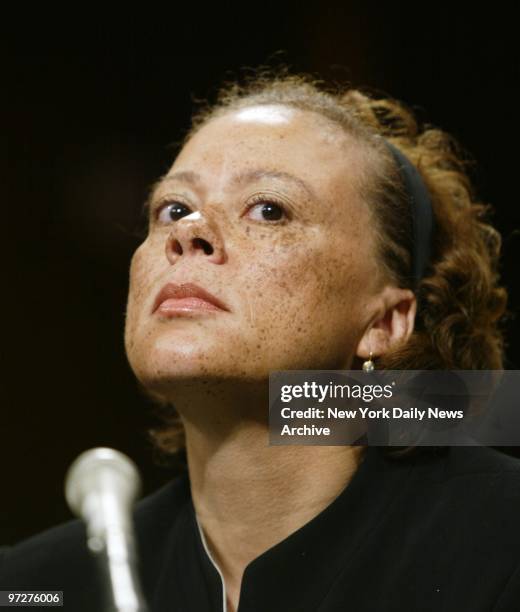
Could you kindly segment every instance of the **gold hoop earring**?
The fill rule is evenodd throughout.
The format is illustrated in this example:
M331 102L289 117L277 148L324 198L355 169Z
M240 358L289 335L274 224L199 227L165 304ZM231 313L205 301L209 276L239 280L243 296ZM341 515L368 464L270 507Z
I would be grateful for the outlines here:
M370 373L371 372L375 369L375 365L373 361L372 360L372 351L370 351L370 354L369 359L364 362L362 367L364 372Z

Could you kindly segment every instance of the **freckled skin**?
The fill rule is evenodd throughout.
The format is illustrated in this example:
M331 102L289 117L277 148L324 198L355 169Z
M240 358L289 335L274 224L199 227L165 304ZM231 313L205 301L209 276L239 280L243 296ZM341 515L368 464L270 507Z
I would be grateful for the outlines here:
M195 170L203 176L197 188L183 182L162 183L155 198L182 196L182 203L202 213L200 219L151 223L148 236L132 258L125 336L126 350L132 369L145 386L167 396L182 380L237 380L266 381L270 371L289 369L336 369L349 367L359 339L372 313L365 307L379 281L373 254L370 217L366 204L359 198L355 185L363 160L356 143L312 113L291 109L285 122L274 125L251 121L238 121L236 111L209 122L183 148L167 175L180 170ZM152 304L161 286L168 282L195 282L221 299L231 310L197 317L165 319L150 314ZM290 172L304 179L316 192L315 200L290 182L266 177L246 185L233 186L230 179L234 173L255 168L265 168ZM257 217L248 216L247 205L254 194L271 195L291 207L289 220L282 224L260 218L261 203L256 205ZM193 237L203 238L213 246L214 256L186 248ZM183 254L168 258L173 238L185 248Z
M268 372L277 370L350 368L354 355L366 358L372 349L375 356L386 349L390 340L407 336L413 327L414 305L412 292L388 285L374 256L373 225L367 205L358 196L357 184L365 162L359 145L316 114L283 107L282 115L248 113L246 121L237 110L209 122L184 146L167 176L179 171L192 171L202 175L197 185L163 179L152 200L152 211L161 210L159 216L152 214L148 236L132 258L125 335L126 354L137 377L153 396L173 403L184 423L191 490L195 508L211 551L224 576L229 612L237 610L243 572L248 563L316 515L343 490L358 465L361 447L313 446L268 446ZM166 318L151 314L152 304L166 282L198 284L224 302L230 310L191 317ZM312 196L289 181L265 176L252 183L233 184L234 174L260 168L290 173L304 180L316 195ZM262 219L259 201L252 207L251 197L260 194L288 208L288 219L281 223ZM164 218L160 205L164 198L184 203L191 212L175 222ZM214 250L208 255L191 241L202 237Z

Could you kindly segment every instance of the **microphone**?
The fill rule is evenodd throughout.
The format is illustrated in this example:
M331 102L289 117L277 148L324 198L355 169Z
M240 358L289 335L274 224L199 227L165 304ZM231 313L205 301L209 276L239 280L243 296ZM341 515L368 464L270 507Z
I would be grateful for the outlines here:
M141 490L141 480L135 464L124 454L111 448L100 447L88 450L79 455L68 469L65 479L65 496L68 504L73 513L85 521L87 534L87 546L101 564L104 576L108 578L107 587L111 610L119 612L147 612L148 609L142 592L137 567L137 557L132 518L132 507Z

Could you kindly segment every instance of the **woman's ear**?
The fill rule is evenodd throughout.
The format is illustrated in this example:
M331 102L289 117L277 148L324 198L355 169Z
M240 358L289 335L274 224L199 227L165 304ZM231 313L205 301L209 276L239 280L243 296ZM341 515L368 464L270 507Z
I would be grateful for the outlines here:
M368 359L371 351L373 357L381 356L397 345L407 341L413 331L416 313L417 303L414 293L410 290L387 285L377 297L376 313L366 329L357 347L355 355L363 359Z

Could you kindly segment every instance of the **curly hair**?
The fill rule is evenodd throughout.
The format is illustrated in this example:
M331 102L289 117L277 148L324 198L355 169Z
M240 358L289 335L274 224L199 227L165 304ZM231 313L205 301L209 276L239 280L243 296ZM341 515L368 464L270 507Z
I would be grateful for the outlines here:
M361 194L370 205L377 231L377 257L392 281L398 286L413 289L417 300L417 312L414 329L408 340L377 359L379 369L503 369L505 342L502 324L509 313L507 309L508 292L499 282L499 263L502 237L489 221L492 206L479 201L469 172L476 163L452 135L430 124L422 124L413 110L402 102L369 89L338 85L328 86L321 80L307 74L291 74L286 66L276 69L261 67L243 80L224 81L213 104L204 100L192 118L191 126L177 145L183 146L206 123L231 111L253 105L281 104L321 115L354 138L367 152L368 163L360 183ZM418 286L413 285L411 270L412 236L411 212L398 169L385 144L384 138L400 149L417 168L431 196L435 221L430 267ZM173 455L184 447L181 419L170 408L162 417L164 425L149 432L156 447L160 452ZM406 455L411 447L397 450Z

